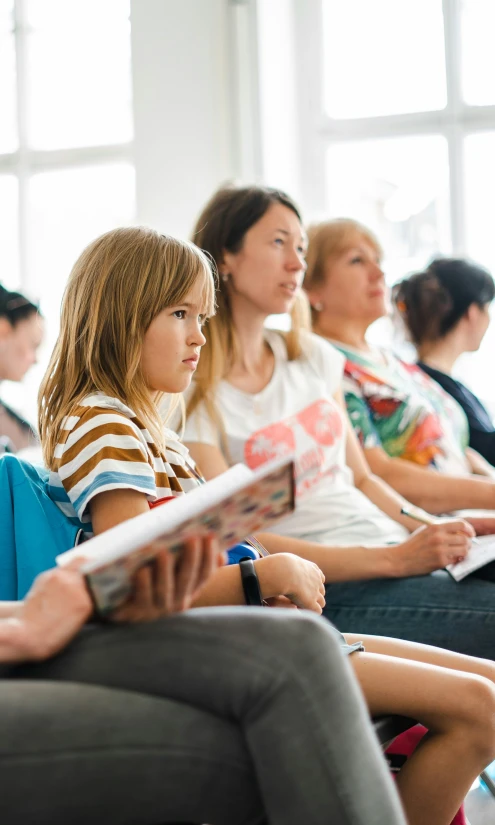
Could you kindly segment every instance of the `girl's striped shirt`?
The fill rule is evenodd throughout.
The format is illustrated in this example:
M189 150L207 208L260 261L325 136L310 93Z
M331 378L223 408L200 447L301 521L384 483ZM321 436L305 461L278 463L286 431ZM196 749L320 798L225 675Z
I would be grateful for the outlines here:
M132 410L117 399L98 392L85 398L64 422L59 442L55 450L55 468L50 474L48 487L51 497L74 524L82 529L87 538L93 535L88 504L94 496L106 491L120 489L132 489L145 494L150 507L172 497L182 495L197 486L202 481L187 450L171 430L165 429L166 448L164 453L160 452L143 424Z

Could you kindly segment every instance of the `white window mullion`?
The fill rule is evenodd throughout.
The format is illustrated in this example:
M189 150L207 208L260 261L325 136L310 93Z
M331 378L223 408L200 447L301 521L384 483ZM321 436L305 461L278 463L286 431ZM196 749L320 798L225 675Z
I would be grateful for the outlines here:
M323 74L324 70L322 28L322 7L321 0L292 0L298 47L296 51L298 62L296 74L297 82L297 97L299 104L300 186L300 197L304 208L314 214L323 214L327 207L325 164L327 142L322 130L323 120Z
M22 288L29 288L28 257L29 240L28 219L28 190L30 170L29 163L27 113L28 100L27 89L27 75L26 32L24 8L24 0L15 0L14 10L15 30L16 72L16 95L18 139L19 143L16 168L18 179L18 185L19 233L18 237L19 249L19 271Z
M460 0L443 0L444 20L444 28L448 108L450 124L445 131L448 143L450 177L451 233L453 255L465 255L465 214L464 210L465 196L464 163L463 143L464 133L461 123L465 107L462 100L461 89L461 59Z

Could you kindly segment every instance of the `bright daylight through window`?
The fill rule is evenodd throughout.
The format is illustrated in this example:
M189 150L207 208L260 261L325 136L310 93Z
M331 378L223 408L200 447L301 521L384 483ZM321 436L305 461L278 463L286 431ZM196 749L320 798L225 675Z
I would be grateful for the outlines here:
M131 83L129 0L0 0L0 107L2 127L0 133L0 280L9 288L20 287L39 300L47 322L47 339L40 356L40 365L30 371L23 385L2 385L2 397L13 402L34 420L36 389L57 333L60 300L70 268L83 247L101 232L133 221L135 212Z
M495 154L495 54L491 40L495 26L495 2L488 0L308 0L296 4L295 30L312 34L297 41L298 75L304 79L299 87L299 103L304 113L299 119L304 205L309 217L352 216L374 229L385 249L385 266L388 283L424 265L437 253L467 255L495 272L495 246L492 241L492 195L495 184L493 161ZM469 359L469 375L461 365L463 376L485 398L486 382L482 381L495 346L495 330L490 330L478 355ZM495 410L495 398L487 398Z

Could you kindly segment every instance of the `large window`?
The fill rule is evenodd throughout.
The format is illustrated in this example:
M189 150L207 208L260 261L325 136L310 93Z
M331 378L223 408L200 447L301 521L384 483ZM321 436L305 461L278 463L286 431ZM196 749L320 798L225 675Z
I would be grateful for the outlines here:
M71 266L84 246L98 234L133 220L135 212L131 83L129 0L0 0L0 280L9 288L19 287L40 301L47 323L47 336L38 367L33 369L22 386L2 385L2 397L18 405L28 416L34 416L36 388L58 330L60 300Z
M378 234L386 253L385 267L389 282L424 265L435 253L467 255L495 271L495 245L493 241L493 194L495 183L495 56L492 41L495 24L495 2L491 0L321 0L294 0L298 84L301 197L309 217L350 215L371 227ZM495 343L495 331L488 333L479 356L469 357L469 380L482 395L488 390L483 377Z

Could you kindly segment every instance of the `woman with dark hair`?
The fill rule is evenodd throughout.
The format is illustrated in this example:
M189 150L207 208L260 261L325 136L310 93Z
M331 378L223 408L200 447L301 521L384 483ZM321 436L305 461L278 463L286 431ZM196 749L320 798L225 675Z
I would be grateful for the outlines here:
M36 353L43 337L43 323L39 308L22 294L9 291L0 284L0 380L21 381L28 370L36 361ZM23 419L0 399L0 453L6 451L12 452L31 445L36 438L35 432L28 422Z
M495 286L492 276L483 268L466 260L446 258L433 260L425 271L407 277L395 286L393 292L394 302L410 338L418 353L418 365L460 404L467 416L469 427L469 445L495 466L495 429L489 414L478 398L466 386L451 376L454 366L461 354L478 350L490 322L489 307L495 295Z

